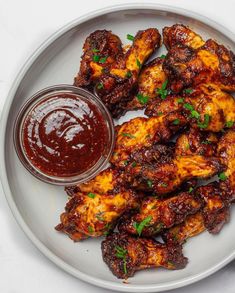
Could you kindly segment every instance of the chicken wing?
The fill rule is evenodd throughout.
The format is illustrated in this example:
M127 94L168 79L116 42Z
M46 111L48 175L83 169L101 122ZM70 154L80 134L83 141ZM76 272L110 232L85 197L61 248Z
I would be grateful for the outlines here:
M138 77L140 70L142 66L155 50L160 46L161 42L161 37L157 29L151 28L143 31L139 31L134 39L131 47L123 57L118 59L118 61L113 63L109 69L104 71L96 85L95 89L97 94L109 109L113 117L116 118L123 114L126 110L127 103L133 98L133 94L136 89Z
M182 24L176 24L170 27L164 27L163 30L163 42L167 49L169 50L172 48L179 46L187 46L194 49L197 49L203 46L205 43L201 36L197 34L189 28L189 27Z
M187 121L191 124L192 127L199 128L200 130L207 131L218 132L234 123L235 119L235 100L233 96L220 90L217 86L210 84L204 84L196 88L190 93L186 93L182 95L178 96L168 96L165 100L156 99L147 105L146 109L145 114L151 117L154 116L159 116L159 112L163 115L171 113L178 113L186 117Z
M133 162L126 166L125 173L125 179L131 186L137 190L151 191L161 195L166 194L175 190L184 182L190 179L195 178L201 178L205 179L211 177L217 173L224 170L224 167L221 163L219 158L213 157L206 157L199 155L191 155L189 156L177 156L168 163L152 164L140 164L136 163L133 167Z
M136 214L132 215L129 219L125 219L118 224L119 231L124 232L135 235L152 236L161 233L163 229L169 228L180 223L184 221L188 215L196 213L202 206L200 199L196 197L192 194L188 192L183 192L168 199L162 200L152 196L144 199L141 204L140 210Z
M172 47L168 52L163 64L163 69L168 77L169 87L174 93L179 93L182 89L196 86L203 83L207 84L211 83L216 85L220 88L227 91L235 91L235 57L233 53L223 46L210 39L206 41L206 42L203 46L196 49L186 46Z
M104 70L109 68L111 64L123 56L123 52L121 40L114 34L110 31L104 30L97 30L89 35L86 39L83 48L83 54L81 58L80 69L77 75L74 80L74 85L79 87L83 87L91 89L94 84L102 74Z
M129 110L141 109L141 108L145 107L147 103L151 100L156 97L157 93L156 94L156 89L161 88L167 78L164 71L163 72L162 66L164 59L159 57L160 58L156 58L147 64L143 66L138 79L138 86L137 93L132 100L128 103L127 108Z
M182 269L186 266L187 262L187 258L184 257L182 253L182 247L179 245L168 245L160 243L150 238L136 238L126 234L113 233L104 240L101 245L103 257L104 262L106 263L113 274L119 278L125 278L132 277L136 271L145 269L150 268L163 267L171 270L178 269Z
M125 167L130 159L131 154L144 148L149 147L156 143L169 140L170 137L186 124L186 120L184 116L177 113L171 113L165 116L148 118L140 117L135 118L129 121L124 123L117 128L116 143L113 155L110 162L119 168ZM174 123L177 121L177 124Z
M72 196L65 208L65 212L61 214L61 223L56 226L56 230L61 231L69 235L69 237L75 241L78 241L90 237L98 237L106 234L114 228L117 220L123 213L129 210L137 208L139 205L139 198L134 191L127 189L120 185L115 173L112 169L108 169L89 182L76 187L67 189L69 195Z

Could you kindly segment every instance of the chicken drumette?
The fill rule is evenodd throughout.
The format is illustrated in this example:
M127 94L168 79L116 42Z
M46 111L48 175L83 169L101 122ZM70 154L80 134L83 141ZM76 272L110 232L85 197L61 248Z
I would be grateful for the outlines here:
M108 266L114 275L120 278L126 278L130 277L134 275L136 271L141 270L148 268L164 267L164 268L172 270L177 269L182 269L186 266L187 262L187 258L184 257L182 253L182 247L179 245L169 245L160 243L151 238L136 238L127 234L123 233L113 233L106 238L102 243L102 252L104 261Z

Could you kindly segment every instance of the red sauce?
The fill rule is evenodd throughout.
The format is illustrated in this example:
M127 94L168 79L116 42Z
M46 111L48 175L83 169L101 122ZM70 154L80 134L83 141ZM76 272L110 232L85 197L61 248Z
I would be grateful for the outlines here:
M60 177L77 175L82 173L91 168L99 160L103 153L108 140L107 127L102 115L95 105L81 97L71 94L61 94L47 98L37 104L28 114L24 122L23 129L23 145L26 155L33 165L46 174Z

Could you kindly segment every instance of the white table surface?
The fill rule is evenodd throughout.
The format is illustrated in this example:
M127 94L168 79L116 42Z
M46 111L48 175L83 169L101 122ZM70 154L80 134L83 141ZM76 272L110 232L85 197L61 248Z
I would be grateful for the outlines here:
M43 0L39 1L29 0L0 0L0 34L1 38L0 45L0 110L2 110L3 105L12 82L20 67L31 53L49 36L66 23L90 11L113 4L132 2L137 1L105 0L69 0L65 1L61 0ZM59 269L38 251L23 233L15 221L7 205L1 186L0 187L0 229L1 233L0 248L0 293L25 293L32 292L36 293L67 292L71 293L112 292L110 291L98 288L78 280ZM234 14L235 0L160 0L147 2L163 3L188 9L202 14L213 19L227 27L231 31L235 32L235 19ZM170 291L176 293L213 293L235 293L235 261L234 261L218 272L202 281L184 288Z

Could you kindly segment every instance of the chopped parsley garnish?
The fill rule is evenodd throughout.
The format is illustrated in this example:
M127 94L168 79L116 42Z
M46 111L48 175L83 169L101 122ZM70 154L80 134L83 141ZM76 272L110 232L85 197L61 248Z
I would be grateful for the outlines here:
M95 62L99 62L100 58L100 56L98 55L93 55L93 61Z
M162 100L163 98L163 100L167 97L168 93L168 90L166 89L168 82L168 80L166 80L162 85L162 87L157 89L156 91L158 95L159 94Z
M167 187L168 185L168 184L164 182L162 183L161 184L162 187Z
M226 121L226 122L225 126L229 128L233 127L234 123L233 121Z
M130 34L127 34L127 39L131 41L135 40L134 39L134 36Z
M227 177L224 172L223 172L218 175L218 176L220 180L224 181L228 178Z
M125 77L129 78L133 76L132 75L131 71L128 71L125 76Z
M136 59L136 63L139 68L141 68L142 65L140 61L138 60L140 59Z
M194 190L193 187L190 187L188 191L190 193Z
M175 119L173 122L174 125L179 125L180 121L179 119Z
M88 226L88 229L89 233L93 233L94 231L92 226Z
M154 233L157 233L161 231L161 230L164 226L164 224L160 222L155 228L154 231Z
M136 167L137 165L136 161L135 163L134 161L132 164L132 167Z
M128 161L126 160L123 161L124 166L127 166L128 165Z
M127 273L127 269L126 264L127 264L126 260L127 254L127 250L120 246L115 246L115 250L116 250L115 256L123 260L123 270L126 275Z
M211 144L212 142L208 140L203 141L200 143L205 144L208 145L206 144Z
M100 51L101 50L99 50L95 48L91 50L93 51L92 52L96 53Z
M157 115L159 116L163 115L163 112L158 112Z
M149 216L147 217L142 221L140 223L134 222L133 225L136 230L136 231L140 237L142 232L142 231L144 228L144 227L148 225L152 219L152 216Z
M192 110L191 113L191 117L194 118L199 119L200 117L199 111L198 113L196 110Z
M162 59L165 59L166 57L167 56L163 54L159 57Z
M205 114L204 117L204 121L202 122L198 121L197 126L198 124L199 128L203 128L203 129L208 127L210 120L210 115L209 114Z
M144 96L144 95L140 93L139 92L136 96L139 102L144 105L145 104L148 102L149 98L148 96Z
M131 138L135 138L135 136L129 133L122 133L121 132L122 136Z
M190 148L190 144L188 142L186 146L185 145L186 150L189 150Z
M94 199L96 195L97 194L95 194L91 192L87 194L88 196L89 197Z
M179 98L177 101L177 103L184 103L184 98Z
M191 94L193 91L193 89L187 88L189 89L185 89L184 92L187 94Z
M96 214L96 218L100 221L103 222L104 220L103 216L104 212L100 212Z
M103 83L98 83L97 85L97 89L103 89L104 87Z
M147 180L147 184L149 188L152 188L153 184L154 183L150 180Z
M99 59L99 63L103 64L104 63L105 63L108 57L106 56L107 57L103 57Z
M194 109L193 105L189 104L190 103L185 103L183 106L184 108L190 111L194 111Z

